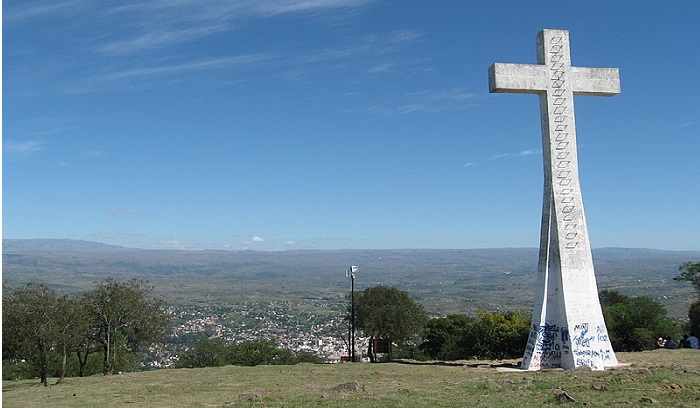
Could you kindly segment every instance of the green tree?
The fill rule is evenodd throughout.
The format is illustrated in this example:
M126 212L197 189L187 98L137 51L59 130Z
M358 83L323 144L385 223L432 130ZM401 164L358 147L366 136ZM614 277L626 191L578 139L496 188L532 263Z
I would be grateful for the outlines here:
M688 324L689 331L696 334L700 334L700 301L696 301L690 305L688 313L689 320Z
M623 303L628 302L629 298L617 291L604 290L599 293L599 299L601 307L605 307L614 305L619 303Z
M474 319L462 314L457 314L444 317L431 319L427 322L425 330L423 334L424 341L419 347L427 355L432 358L439 360L457 360L465 357L461 349L462 339L465 333L466 328Z
M451 360L475 358L483 359L514 358L521 356L526 344L529 333L530 318L521 312L511 312L500 314L479 310L476 318L463 315L451 315L444 318L431 319L428 323L424 335L425 341L419 346L428 356L441 360Z
M414 301L407 292L389 286L376 286L357 293L355 297L355 324L357 328L370 337L370 345L374 339L384 339L390 342L403 343L421 333L427 320L427 315L422 305ZM373 361L375 360L372 352L370 352Z
M54 291L42 284L31 283L22 289L18 289L3 298L3 322L2 326L3 336L3 356L20 360L25 359L33 363L38 369L41 384L48 386L47 377L50 352L56 343L58 329L56 324L57 314L57 301Z
M481 358L495 359L502 358L516 358L522 355L528 339L530 327L530 317L522 312L509 312L502 314L492 313L485 311L478 311L479 320L475 326L480 328L484 334L483 337L473 336L473 343L477 344L481 343L483 351L477 355Z
M155 299L152 295L153 288L138 279L132 279L126 282L118 282L110 277L104 281L100 282L95 289L85 295L85 300L96 324L93 338L101 344L103 353L103 374L112 374L115 370L117 362L125 357L117 355L120 350L127 353L132 354L141 346L157 341L163 332L168 320L167 314L162 309L163 303L162 299Z
M618 351L639 351L652 349L656 347L656 338L669 336L676 337L680 334L679 326L667 316L667 311L663 305L646 296L628 297L615 291L601 291L600 299L617 299L615 303L603 306L603 311L609 336L614 349Z
M208 338L202 340L191 350L185 353L181 358L178 364L179 367L193 368L198 367L222 366L232 364L231 356L232 351L223 338Z
M687 262L679 267L680 273L677 277L673 279L683 281L688 281L692 284L699 296L700 296L700 262L692 263L694 262Z
M680 266L679 269L681 273L673 279L677 280L690 281L700 298L700 262L692 263L694 262L687 262ZM688 315L689 320L688 325L689 331L696 334L700 333L700 299L691 304L689 308Z
M262 365L280 365L295 364L299 361L295 357L294 353L289 350L278 348L274 342L265 340L257 340L236 344L231 349L231 363L235 365L251 366Z
M68 357L69 353L77 352L81 344L88 340L90 336L92 328L86 303L80 299L64 295L56 300L56 336L57 348L61 354L61 360L59 372L59 382L63 381L66 375L67 369Z

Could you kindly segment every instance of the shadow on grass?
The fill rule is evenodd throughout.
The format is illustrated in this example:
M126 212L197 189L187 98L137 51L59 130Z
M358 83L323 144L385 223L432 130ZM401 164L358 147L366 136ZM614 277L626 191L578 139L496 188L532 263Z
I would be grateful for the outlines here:
M508 368L519 369L520 367L519 363L513 363L507 362L495 363L483 362L467 363L452 361L428 361L406 360L399 359L386 362L391 363L414 365L437 366L459 367L480 368Z

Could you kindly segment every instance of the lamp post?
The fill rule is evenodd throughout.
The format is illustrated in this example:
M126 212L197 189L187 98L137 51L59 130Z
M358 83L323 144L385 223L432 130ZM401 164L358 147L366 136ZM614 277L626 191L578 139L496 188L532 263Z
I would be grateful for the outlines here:
M352 266L346 270L346 277L349 277L351 280L351 308L350 331L350 342L351 348L349 357L351 362L355 362L355 330L354 291L354 286L355 274L358 270L358 266Z

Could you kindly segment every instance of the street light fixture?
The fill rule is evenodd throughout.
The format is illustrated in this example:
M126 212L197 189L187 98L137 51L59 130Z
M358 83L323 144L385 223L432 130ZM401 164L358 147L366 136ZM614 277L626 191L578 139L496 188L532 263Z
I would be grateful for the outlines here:
M351 280L351 308L350 331L350 342L351 348L349 357L351 362L355 362L355 315L354 306L355 308L354 299L354 287L355 273L360 269L356 266L351 266L350 269L346 269L346 277L349 277Z

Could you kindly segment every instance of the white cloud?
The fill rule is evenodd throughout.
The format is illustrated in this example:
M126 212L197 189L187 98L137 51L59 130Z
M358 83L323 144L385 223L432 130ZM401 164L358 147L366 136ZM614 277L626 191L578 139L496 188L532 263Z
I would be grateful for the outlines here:
M510 153L505 153L496 155L491 158L493 159L498 159L510 157L525 157L540 153L542 149L527 149L518 152Z
M264 242L264 239L261 237L257 236L253 236L251 239L251 242Z
M46 142L37 140L30 140L28 141L7 141L3 142L3 152L9 154L21 156L25 156L30 155L40 150Z
M491 158L480 161L474 162L469 162L463 165L465 167L471 167L483 163L491 161L503 159L508 158L527 157L541 153L543 151L540 149L526 149L517 152L507 153L498 154L491 157Z
M524 150L517 153L516 155L522 157L524 157L541 153L541 149L527 149L529 150Z

